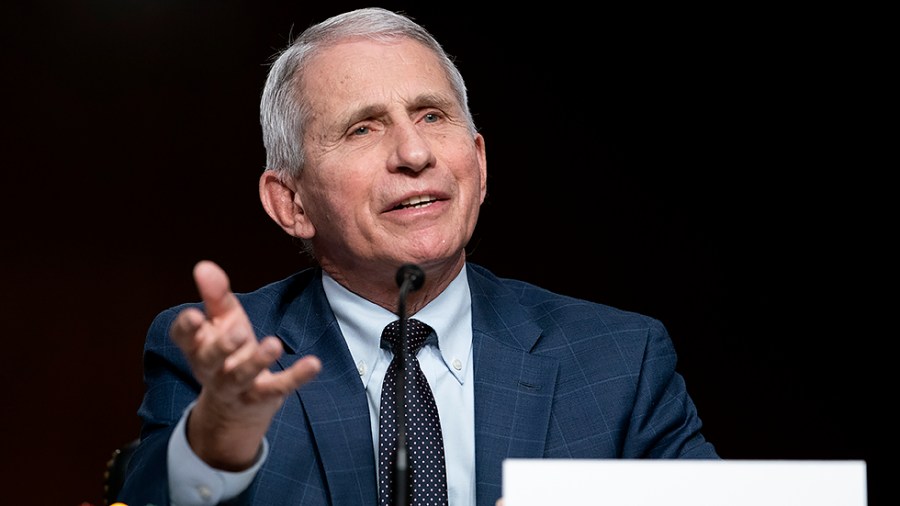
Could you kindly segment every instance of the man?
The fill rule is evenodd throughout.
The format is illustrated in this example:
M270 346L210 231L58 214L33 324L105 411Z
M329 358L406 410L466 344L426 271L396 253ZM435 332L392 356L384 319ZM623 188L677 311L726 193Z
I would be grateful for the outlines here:
M471 120L463 78L437 42L423 28L404 17L382 9L362 9L334 17L306 30L272 66L260 106L268 164L258 184L262 203L269 216L289 234L302 240L319 265L245 295L232 294L226 274L212 262L198 262L193 275L204 303L179 306L159 314L149 330L145 352L146 395L139 412L145 424L120 499L127 504L322 504L345 505L391 504L390 479L380 464L392 465L397 459L383 448L382 392L394 352L380 346L381 329L398 318L397 269L408 263L421 267L425 284L407 293L406 312L428 325L426 343L415 356L435 398L442 449L440 485L450 505L493 505L501 495L501 462L506 458L718 458L712 445L700 434L701 422L675 366L675 352L663 326L651 318L551 293L523 282L497 278L482 267L466 262L465 246L472 235L486 191L486 142ZM418 484L414 467L411 488Z

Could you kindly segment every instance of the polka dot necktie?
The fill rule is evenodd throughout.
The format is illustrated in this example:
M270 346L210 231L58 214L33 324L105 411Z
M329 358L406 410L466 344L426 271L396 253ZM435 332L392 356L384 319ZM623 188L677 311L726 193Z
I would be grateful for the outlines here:
M446 473L443 443L439 416L432 392L416 358L416 354L432 331L428 325L415 319L408 319L406 326L407 361L405 361L406 437L409 459L409 499L403 503L416 506L448 504ZM393 506L393 470L398 448L397 384L399 375L399 344L400 323L398 319L387 326L382 335L382 348L389 344L394 353L394 357L387 370L382 389L380 413L379 451L380 505Z

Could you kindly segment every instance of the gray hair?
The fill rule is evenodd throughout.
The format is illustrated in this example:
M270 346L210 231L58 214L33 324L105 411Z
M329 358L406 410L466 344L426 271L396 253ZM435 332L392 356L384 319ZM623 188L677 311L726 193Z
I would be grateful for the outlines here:
M298 177L305 163L304 142L305 127L310 116L310 105L302 87L303 77L312 58L321 51L349 38L366 38L376 41L387 41L399 38L407 38L418 42L435 53L439 60L462 110L469 129L473 134L477 131L468 106L466 87L461 73L440 44L426 29L408 17L382 8L364 8L337 15L309 27L296 38L290 46L280 53L270 69L262 95L260 107L260 120L267 157L266 168L276 171L282 180L292 179Z

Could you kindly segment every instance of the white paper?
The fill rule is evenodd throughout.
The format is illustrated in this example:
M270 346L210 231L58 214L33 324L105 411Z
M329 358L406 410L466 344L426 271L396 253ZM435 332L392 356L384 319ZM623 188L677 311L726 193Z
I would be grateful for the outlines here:
M508 459L503 463L503 506L591 505L608 506L867 506L866 466L864 461L726 460L646 460Z

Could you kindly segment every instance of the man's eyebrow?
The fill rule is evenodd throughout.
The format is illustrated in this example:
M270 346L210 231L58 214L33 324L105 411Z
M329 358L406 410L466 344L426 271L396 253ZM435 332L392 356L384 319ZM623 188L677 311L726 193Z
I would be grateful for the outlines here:
M346 115L343 116L343 121L340 123L348 127L356 123L364 120L382 116L387 113L387 108L382 105L373 104L371 105L366 105L359 108L348 110Z
M456 101L455 99L444 94L428 93L417 95L406 107L408 111L414 111L419 109L432 107L440 109L446 112L455 107ZM349 109L338 123L346 128L362 120L382 117L387 114L387 107L380 104L369 104L353 109Z
M411 104L413 110L425 107L435 107L446 111L447 110L455 106L456 100L444 94L427 93L418 95Z

